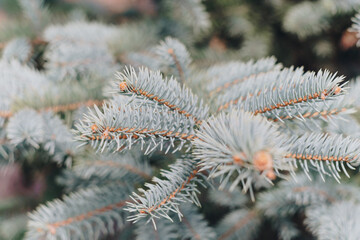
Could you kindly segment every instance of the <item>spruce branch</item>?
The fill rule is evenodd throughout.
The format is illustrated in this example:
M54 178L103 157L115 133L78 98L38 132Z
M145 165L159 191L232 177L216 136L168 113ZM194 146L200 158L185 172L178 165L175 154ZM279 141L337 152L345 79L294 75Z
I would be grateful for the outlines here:
M197 240L206 239L214 239L216 235L214 231L208 224L204 217L193 204L189 203L184 203L180 205L180 210L183 215L181 221L177 223L179 231L179 235L186 239L193 239Z
M91 111L85 116L85 120L76 125L77 139L85 143L90 142L96 148L103 151L106 147L111 150L120 151L126 149L130 149L133 144L140 143L142 150L146 145L146 155L159 147L161 151L166 143L168 146L166 152L172 147L175 147L174 142L179 141L180 145L173 150L176 151L180 149L187 143L196 138L193 128L194 122L190 119L175 112L161 111L150 108L138 108L132 105L118 105L113 102L103 105L102 112L95 106L95 112Z
M178 2L178 1L175 2L167 0L165 2L165 6L168 6L169 10L170 10L171 14L176 21L181 23L190 28L193 34L197 36L208 31L211 26L211 22L209 14L200 0L186 0Z
M360 207L359 203L349 200L345 201L339 202L329 206L325 205L308 208L306 211L306 216L305 223L308 229L319 239L329 239L329 237L336 239L348 239L354 240L360 238L360 233L359 229L357 225L359 221Z
M81 107L88 107L99 106L103 104L103 100L86 100L88 101L75 102L67 104L61 105L55 105L37 109L36 108L37 112L47 112L60 113L72 111L79 109ZM14 114L13 112L9 111L0 111L0 117L6 118L7 119L13 116Z
M285 69L285 73L280 72L274 75L279 77L275 82L274 78L270 77L267 82L263 82L264 78L257 83L263 83L258 86L258 90L248 93L239 100L233 100L219 108L227 108L232 104L236 104L236 107L254 113L255 115L262 114L268 117L281 119L281 114L287 113L291 118L291 108L295 107L296 111L301 119L301 111L304 111L304 106L307 110L311 107L316 109L316 103L331 100L342 95L344 91L340 83L343 79L342 77L338 77L334 74L331 74L327 71L320 71L316 74L313 72L307 72L303 74L301 68L294 71Z
M29 41L25 38L15 38L7 44L2 53L2 60L9 61L13 59L19 60L18 61L23 64L27 63L30 59L32 52L32 46L31 46Z
M260 224L260 220L255 210L240 209L232 212L226 216L219 224L217 227L217 232L221 234L217 238L218 240L235 239L254 239L257 234L257 230Z
M170 170L162 170L161 175L164 179L156 178L158 177L153 178L153 184L149 183L145 184L148 189L146 190L141 188L137 190L141 193L133 193L133 202L129 202L126 210L130 212L129 221L136 222L141 219L146 218L155 224L154 219L162 217L167 218L172 221L168 213L172 212L176 213L181 220L182 215L178 205L182 202L191 202L200 205L197 195L198 191L197 188L197 184L201 184L200 173L196 162L190 158L184 157L176 161L176 163L170 165Z
M352 19L353 24L352 25L350 29L353 32L355 32L358 39L360 38L360 13L358 12ZM357 46L360 46L360 41L357 41Z
M249 77L247 81L241 82L237 85L225 92L217 96L217 101L219 106L218 111L229 108L233 105L236 105L245 100L251 98L255 96L259 96L264 91L268 93L272 91L285 89L288 87L291 89L296 87L289 85L287 87L287 82L295 78L300 79L300 75L304 74L303 68L297 68L292 67L288 68L284 68L280 70L272 71L267 72L259 75L254 75L253 77ZM279 86L270 86L275 83Z
M358 200L360 196L358 188L349 184L345 185L340 185L336 183L334 179L328 179L324 182L318 175L314 175L313 179L311 182L306 174L298 174L295 179L289 181L285 180L280 182L276 189L259 194L257 204L257 208L263 212L265 216L270 218L283 216L284 217L296 213L297 211L309 206L315 206L332 204L338 202L348 199L354 199Z
M66 171L58 180L61 184L65 186L68 192L78 189L82 189L101 185L104 186L116 182L122 185L132 185L143 182L146 180L150 180L152 176L152 172L150 167L147 162L140 159L140 156L135 156L135 154L122 154L116 153L114 154L97 154L85 156L79 160L75 161L74 165L71 171Z
M280 234L293 234L297 236L299 232L295 230L286 231L284 233L283 224L286 223L290 223L295 216L313 208L318 208L322 206L326 206L336 204L351 199L355 201L359 201L359 190L357 186L353 186L349 184L342 185L338 184L332 179L327 179L325 183L320 177L315 175L312 181L304 174L298 174L295 180L286 181L288 180L281 181L275 189L261 193L258 196L256 207L267 219L274 219L277 221L270 221L273 228L278 230Z
M38 207L34 212L29 215L30 219L28 226L28 231L26 235L26 239L39 239L43 238L50 239L82 239L99 238L103 235L112 234L123 226L125 214L123 208L126 204L127 199L126 194L127 190L119 186L114 185L100 188L94 188L77 192L65 197L63 201L56 200L45 205Z
M258 75L262 75L268 72L276 70L280 70L282 64L276 64L276 57L269 57L267 58L263 58L256 61L251 60L245 63L239 62L231 62L226 64L220 65L216 65L208 69L205 74L211 79L213 79L208 88L210 97L221 92L225 91L233 86L245 81L255 78Z
M136 228L135 230L136 236L136 240L160 239L163 240L174 240L179 238L178 229L178 225L175 224L163 218L158 218L160 219L154 219L154 221L157 227L157 229L155 229L152 225L148 224L147 225L145 220L142 220L135 223Z
M290 147L289 152L285 157L286 158L294 159L293 163L296 168L297 166L297 161L307 175L311 168L314 168L323 179L325 175L332 175L338 182L341 177L338 172L344 172L346 176L350 177L346 171L345 164L348 168L352 169L359 164L360 150L360 141L349 137L343 137L340 135L329 135L318 133L312 133L302 135L304 136L291 138L288 143Z
M193 94L190 89L180 85L176 80L171 78L168 80L163 78L160 71L154 72L145 68L139 68L139 72L137 74L134 68L130 67L117 75L119 81L115 82L115 86L119 89L121 93L134 94L155 102L160 105L163 105L176 112L194 120L198 124L207 117L208 107L204 106L202 102L198 100L198 97Z
M275 110L275 114L264 114L268 119L277 122L283 122L290 123L294 120L298 120L302 121L306 124L308 120L317 119L321 119L327 121L331 118L341 115L341 116L354 113L355 111L353 101L348 95L344 95L339 97L336 99L330 100L323 102L317 102L311 105L300 105L300 107L294 106L286 108L282 108Z
M168 68L172 69L173 74L180 82L180 83L184 84L188 78L189 72L188 72L191 61L190 55L185 46L181 42L176 39L170 37L166 37L164 41L160 42L160 45L154 48L154 53L159 57L158 60L160 64L161 69L165 69L165 72Z
M216 117L211 117L207 122L202 124L200 131L196 132L199 139L195 139L195 149L193 154L200 162L200 166L211 171L209 177L214 177L221 176L221 182L220 189L225 187L230 180L231 176L236 175L233 182L231 183L230 190L234 190L240 181L243 186L244 191L250 190L251 197L254 199L252 187L253 183L262 179L269 181L274 179L280 174L278 170L292 170L290 165L283 160L286 150L283 145L284 141L278 130L263 118L259 116L253 116L252 114L241 111L233 111L227 115L223 113Z

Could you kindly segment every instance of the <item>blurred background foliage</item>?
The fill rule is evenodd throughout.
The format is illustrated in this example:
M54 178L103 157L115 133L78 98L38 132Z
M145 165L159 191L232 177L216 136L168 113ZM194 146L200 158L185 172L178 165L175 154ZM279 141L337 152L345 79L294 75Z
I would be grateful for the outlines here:
M30 25L24 16L18 1L10 0L0 0L0 47L15 37L26 37L31 39L35 48L31 57L35 67L40 70L44 68L45 60L43 46L39 37L46 26L55 23L66 22L66 18L95 20L114 25L141 23L146 34L139 37L139 44L131 44L134 51L154 45L167 36L172 36L181 40L188 48L196 65L205 68L211 64L234 59L246 60L273 55L286 66L304 66L305 70L316 70L326 68L341 75L345 75L348 80L360 74L360 49L356 47L357 39L355 33L350 31L351 19L355 15L356 6L360 6L360 1L353 1L350 8L345 1L327 0L310 1L288 0L210 0L202 1L210 17L211 26L203 19L198 19L198 28L192 29L194 22L187 23L185 18L177 16L178 12L173 12L175 1L167 0L47 0L43 3L49 10L49 16L39 20L38 26ZM56 183L56 179L63 168L54 162L50 162L43 161L25 161L21 164L12 164L0 169L0 239L21 239L25 231L26 223L26 213L42 203L62 195L64 190ZM226 208L218 207L218 211L215 215L211 205L205 205L204 211L211 224L215 223L222 211L226 212ZM118 53L117 62L128 62L123 53L130 50L114 45L113 52ZM270 238L274 234L270 229L260 234L259 239ZM38 152L28 152L27 157L37 159ZM132 37L128 39L119 39L119 41L131 41ZM133 38L138 37L134 32ZM159 158L154 154L152 158ZM126 44L121 46L126 48Z
M355 45L357 40L355 34L347 30L351 25L351 17L354 16L356 5L360 5L360 1L343 1L345 6L349 5L353 7L344 7L338 6L335 0L304 1L286 0L211 0L203 1L206 11L210 14L211 28L199 36L184 30L182 25L176 22L176 17L170 16L176 14L168 8L172 1L160 0L103 0L46 0L45 4L51 11L51 18L53 22L59 22L65 14L84 15L91 20L99 20L107 23L118 24L143 21L156 26L159 39L171 35L180 39L192 50L200 64L207 64L200 61L211 57L215 61L231 58L247 60L272 55L287 66L304 66L306 70L316 70L322 68L327 68L345 75L350 78L358 75L359 52ZM26 23L16 27L14 22L19 21L19 13L21 9L17 1L9 0L0 0L0 19L2 30L0 34L0 41L3 42L10 39L13 35L20 36L35 33L27 28Z

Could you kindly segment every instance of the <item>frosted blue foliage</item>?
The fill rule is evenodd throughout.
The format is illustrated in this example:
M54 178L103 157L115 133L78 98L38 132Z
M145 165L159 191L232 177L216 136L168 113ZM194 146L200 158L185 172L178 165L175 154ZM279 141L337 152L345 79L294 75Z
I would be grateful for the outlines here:
M73 136L70 131L70 130L62 121L58 116L51 113L45 113L42 115L44 123L44 149L48 151L50 155L54 155L54 160L60 163L64 160L64 157L67 157L64 162L68 165L71 165L72 155L75 155L75 152L79 154L82 150L77 148L78 144L73 140Z
M50 26L45 30L44 35L45 40L50 41L54 43L67 43L87 45L99 45L97 44L105 45L107 41L113 38L117 32L116 27L106 25L101 23L93 22L87 22L79 21L77 22L71 22L65 25L56 25Z
M52 26L47 28L44 34L44 39L49 42L48 50L45 53L47 72L52 79L61 80L67 77L73 77L77 74L82 74L88 72L96 73L103 77L109 77L114 71L116 66L115 61L107 46L107 42L116 35L116 29L113 27L94 22L76 22L61 26Z
M307 209L305 223L310 231L314 234L317 239L322 240L330 240L334 239L343 240L356 240L360 239L360 230L359 226L360 218L360 206L358 202L348 201L340 201L342 202L337 202L331 205L326 205L318 206Z
M218 234L218 239L236 240L240 239L244 240L248 240L255 239L258 233L258 230L261 222L255 211L253 211L246 209L239 209L232 212L225 216L217 226L216 231Z
M282 158L286 152L283 138L274 126L263 118L246 112L234 110L228 114L223 113L215 117L211 117L207 122L202 124L200 130L197 134L199 138L195 140L195 147L193 154L200 162L201 169L209 169L210 173L209 177L220 177L221 181L220 189L224 188L231 180L230 191L234 190L237 185L241 184L244 191L250 190L251 197L254 198L252 187L255 182L271 182L272 174L281 175L278 170L288 170L292 171L291 165ZM261 169L256 167L254 162L259 153L263 153L267 159L267 166ZM236 177L229 178L235 175Z
M26 18L31 22L31 25L35 30L40 31L41 29L48 20L47 18L50 14L44 6L44 0L20 0L18 1Z
M212 189L208 192L210 200L220 206L228 207L233 208L244 206L248 201L248 197L242 192L237 188L230 192L228 189L230 188L228 187L223 187L225 188L221 190L217 189Z
M45 91L49 84L44 74L41 73L27 66L22 65L17 61L13 61L15 60L9 62L5 61L0 61L0 85L2 86L2 90L0 93L0 101L3 107L7 108L9 111L10 105L15 98L22 98L25 94L29 92L36 93L40 95L44 94Z
M39 148L39 144L43 142L44 138L44 122L40 114L33 110L27 109L18 112L10 119L6 129L7 133L7 137L13 145L18 145L24 143L28 144L36 148Z
M124 69L124 71L117 74L117 81L113 83L115 91L124 94L132 95L136 94L156 102L162 105L166 105L172 110L181 111L185 111L185 114L189 113L191 118L196 118L196 120L204 120L208 115L208 108L189 88L182 86L173 78L168 79L163 77L159 71L152 71L146 68L139 68L138 73L134 68L130 67ZM119 83L125 82L127 85L126 89L122 91L119 88Z
M63 200L54 200L38 207L36 210L29 214L28 231L24 239L34 240L41 239L65 240L72 239L76 240L85 239L100 239L107 235L111 235L122 228L127 214L122 210L126 203L128 190L120 185L113 185L83 190L81 190L64 197Z
M329 178L324 182L321 178L314 175L313 179L311 180L304 174L298 174L295 179L289 181L285 180L279 183L276 189L263 193L259 194L257 201L257 208L263 211L265 216L270 218L285 218L293 216L297 212L305 207L313 206L316 207L320 205L324 205L342 201L348 199L352 199L358 201L360 200L360 192L358 187L347 184L337 184L334 180Z
M348 88L348 98L353 101L353 105L358 108L360 108L360 98L359 94L360 88L360 77L356 77L356 78L351 80L347 86ZM359 16L359 23L360 25L360 14ZM360 30L360 26L359 25L359 30Z
M102 185L100 186L116 183L120 185L132 185L143 182L150 179L152 175L152 170L146 160L144 161L140 159L140 156L134 156L137 154L121 154L117 153L115 154L91 154L90 156L86 155L79 160L75 161L72 171L67 171L57 180L65 187L68 192L77 189L82 189Z
M352 23L351 30L354 32L356 32L356 35L359 40L360 36L360 12L356 12L358 13L352 18L353 25ZM360 44L360 41L357 41L357 45L359 48ZM356 84L356 86L359 86L359 84ZM358 82L360 81L355 81Z
M174 1L168 0L167 3L172 9L171 12L175 19L184 23L189 27L190 27L195 34L199 34L208 30L211 26L211 22L210 17L201 1L202 0L190 0Z
M215 234L214 230L210 227L202 214L198 212L198 208L192 204L188 203L184 203L180 205L180 210L182 214L182 218L180 222L176 222L178 226L178 230L179 234L183 240L188 239L215 239L216 234Z
M145 53L139 52L140 53L135 52L131 52L127 54L126 55L124 61L134 67L147 67L152 70L156 70L161 68L163 64L161 62L157 57L158 56L154 56L150 53L144 52Z
M30 145L35 148L39 148L41 146L52 156L54 161L61 163L65 160L65 163L70 164L72 155L76 152L80 153L82 150L76 149L78 144L73 141L73 137L68 127L64 125L58 116L48 113L41 114L31 109L24 109L19 111L13 116L10 118L6 128L7 137L14 146L17 146L23 143Z
M279 219L274 219L274 221L279 222L278 227L279 231L279 235L280 239L285 240L289 240L294 239L299 236L301 232L300 231L297 227L296 224L291 221L291 219L285 219L277 218Z
M153 222L155 229L156 227L155 219L163 217L173 221L169 213L175 213L181 220L182 216L180 208L180 204L184 202L189 202L201 206L197 196L199 192L197 189L197 185L202 183L203 174L199 173L195 161L185 156L185 157L178 159L175 163L170 165L170 169L161 171L162 179L155 177L153 178L152 183L146 183L145 185L146 189L140 188L138 190L139 194L134 192L131 197L132 201L128 203L126 210L130 212L129 221L136 222L142 219L146 219Z
M107 149L113 151L121 151L125 149L130 149L134 144L139 144L142 150L145 150L145 154L148 154L156 149L164 150L166 154L172 147L176 148L172 151L176 151L181 149L195 137L194 128L194 122L186 117L175 112L163 111L156 110L152 108L136 108L132 105L118 105L113 102L108 104L103 105L102 111L96 107L94 111L90 111L84 116L84 120L79 122L76 126L76 138L85 144L91 142L93 147L101 151ZM175 141L180 143L175 147Z
M240 62L231 62L223 64L216 65L208 69L205 74L210 80L211 78L211 82L207 87L209 91L216 91L217 88L222 87L226 87L223 85L227 84L230 86L235 85L235 83L240 83L244 81L248 78L253 77L258 74L264 73L273 70L281 70L281 64L276 64L276 57L269 57L267 58L263 58L255 61L253 60L244 63Z
M277 118L281 117L278 109L287 111L293 106L297 106L300 110L302 106L311 107L315 107L315 103L340 97L343 92L342 88L337 86L343 81L343 76L339 77L326 70L321 72L321 69L318 73L312 72L301 73L301 71L296 72L281 77L282 73L276 78L272 78L273 81L263 82L263 85L250 91L254 95L247 94L245 100L240 101L237 103L237 107L254 113L265 113L265 116L269 116L269 114ZM335 91L340 88L339 92Z
M360 138L360 126L358 122L354 117L350 116L345 116L347 117L343 117L340 119L336 119L332 120L326 128L326 131L330 133L341 134L345 136L350 136L354 138Z
M331 135L319 133L307 133L300 137L292 137L287 144L290 146L288 158L293 158L292 163L296 168L298 163L307 175L312 169L317 171L324 180L324 175L333 176L335 180L339 181L341 177L340 173L343 172L348 177L350 177L345 166L355 171L355 166L359 166L360 150L360 142L357 138L345 137L341 135Z
M51 79L58 80L62 80L66 77L74 77L78 75L76 74L94 73L104 77L109 77L115 71L116 67L114 59L106 47L100 45L95 48L91 45L66 43L55 43L50 45L45 54L45 58L49 61L44 65L47 69L47 73Z
M288 85L288 82L294 79L299 80L298 81L302 80L302 76L304 72L303 68L295 68L291 67L289 68L285 68L281 70L277 70L266 72L259 74L251 75L244 81L238 83L229 89L224 93L217 96L219 106L222 106L233 101L249 98L254 98L264 89L266 89L266 92L269 96L271 85L277 85L282 88Z
M9 42L3 50L2 53L2 59L7 61L11 61L13 59L18 60L21 64L28 62L31 55L32 48L30 43L28 39L22 38L16 38Z
M337 119L344 119L343 117L347 116L356 112L353 103L353 99L351 99L347 96L343 95L338 97L335 99L330 99L327 101L322 101L313 103L310 105L305 103L297 105L290 106L286 108L282 108L276 109L271 112L267 112L262 115L266 117L270 120L287 124L291 126L295 124L299 124L299 121L305 125L310 127L313 125L322 131L323 125L318 121L313 121L321 119L323 121L330 123ZM299 131L304 131L304 129L300 129Z
M177 80L183 83L185 82L189 75L189 66L191 62L190 55L186 48L179 40L169 37L167 37L164 41L160 42L160 45L154 48L153 52L159 56L158 59L161 65L161 68L168 72L170 67L172 73L177 79Z
M283 19L283 28L287 31L291 33L295 34L300 38L306 38L313 35L319 34L330 27L330 23L328 19L329 15L330 15L328 10L322 6L321 2L316 1L316 2L305 1L300 3L296 4L289 9ZM339 1L335 0L336 2L340 2L343 0Z
M163 218L158 218L160 219L155 219L154 221L157 227L157 229L156 229L150 224L146 224L146 221L142 220L138 222L135 224L136 228L135 232L136 236L136 240L147 240L152 239L171 240L175 240L179 239L178 229L177 225Z

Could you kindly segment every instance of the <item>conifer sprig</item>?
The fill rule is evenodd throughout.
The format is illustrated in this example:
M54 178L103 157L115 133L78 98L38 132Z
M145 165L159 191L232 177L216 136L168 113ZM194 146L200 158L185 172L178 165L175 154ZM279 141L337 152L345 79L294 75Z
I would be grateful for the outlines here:
M158 177L153 178L153 183L149 183L145 184L146 190L142 188L138 189L139 193L133 193L132 197L133 201L128 203L126 210L132 214L129 218L130 221L136 222L143 218L150 220L155 224L154 219L161 217L167 218L172 221L169 215L170 212L175 212L181 220L181 212L178 205L182 202L191 202L200 205L197 195L198 194L197 185L201 183L201 174L197 165L196 161L186 157L178 159L175 163L171 165L169 170L162 170L161 174L164 179L156 178Z
M30 220L28 224L28 231L25 239L59 239L63 240L70 239L86 239L99 238L108 234L112 234L118 230L123 226L127 213L123 210L128 200L127 195L127 190L120 186L114 185L100 188L94 188L86 190L81 190L66 197L62 201L56 200L45 205L38 207L34 212L30 214Z
M119 92L124 93L135 94L144 98L155 102L160 105L163 105L176 112L194 120L198 124L207 117L208 109L190 90L184 86L182 87L174 78L164 79L159 71L155 72L144 68L139 68L137 73L134 68L130 67L125 69L122 73L118 73L117 76L119 81L115 82L115 88L117 88Z
M324 180L324 175L332 175L338 182L341 177L339 172L344 172L346 176L350 177L346 170L345 165L351 169L356 169L353 167L359 165L360 151L360 141L349 137L343 137L340 135L330 135L318 133L312 133L310 134L306 134L298 138L294 137L288 143L290 147L289 152L285 157L297 160L292 163L296 166L297 161L307 174L311 168L314 168Z
M291 170L291 166L282 160L286 150L283 146L284 141L277 129L263 118L259 116L253 116L252 114L240 111L233 111L229 114L220 114L219 116L210 118L207 122L202 125L200 130L197 134L199 138L195 140L195 149L193 153L196 158L201 161L200 166L204 169L210 169L210 177L215 177L220 176L222 181L220 188L224 188L234 174L236 176L231 184L230 189L234 189L240 182L243 186L244 191L250 190L250 193L253 198L252 185L257 179L262 178L269 181L275 179L280 170Z
M130 149L133 144L140 143L142 148L146 147L146 153L150 153L157 148L163 149L164 145L167 144L167 152L171 147L175 147L175 140L181 143L173 150L175 151L180 149L189 141L197 138L193 129L194 123L192 120L176 112L163 111L150 108L138 108L132 105L118 105L113 102L108 104L104 104L101 110L95 106L95 111L91 111L85 116L85 120L77 124L77 138L84 142L91 142L94 147L102 151L106 148L113 150L120 151L126 149Z
M245 81L252 79L258 75L262 75L270 71L275 71L281 69L281 64L276 64L276 58L272 57L264 58L255 61L251 60L245 63L239 62L231 62L226 64L220 65L216 65L209 68L206 72L206 76L214 80L212 80L208 88L210 96L220 93L227 90L233 86Z
M344 91L340 84L344 77L338 77L326 70L317 73L311 72L305 72L300 68L294 70L291 68L258 76L258 80L248 81L239 86L240 90L233 88L225 94L219 97L220 110L228 108L232 105L236 105L237 107L256 114L270 113L275 117L279 117L275 109L282 109L286 110L295 105L300 109L302 104L306 103L311 106L318 101L323 101L341 95Z

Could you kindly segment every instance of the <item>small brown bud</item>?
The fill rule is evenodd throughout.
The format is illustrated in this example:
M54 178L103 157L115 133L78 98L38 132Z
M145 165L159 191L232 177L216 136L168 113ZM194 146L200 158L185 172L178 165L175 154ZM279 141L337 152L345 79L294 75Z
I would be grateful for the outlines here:
M268 170L272 169L273 165L273 160L271 154L267 151L262 150L255 153L255 154L253 158L253 163L255 168L260 171Z
M91 127L92 132L97 132L95 131L99 128L95 125L97 124L93 124Z
M169 48L168 51L169 54L174 54L174 50L171 48Z
M276 178L275 172L271 169L272 170L269 170L266 174L267 178L269 178L271 180L275 180Z
M244 162L243 159L242 159L240 154L237 154L233 156L233 160L235 164L242 165L243 165Z
M335 96L336 95L340 93L342 89L340 88L342 87L336 87L334 91Z
M123 91L127 90L127 86L126 82L121 82L119 85L120 90Z

